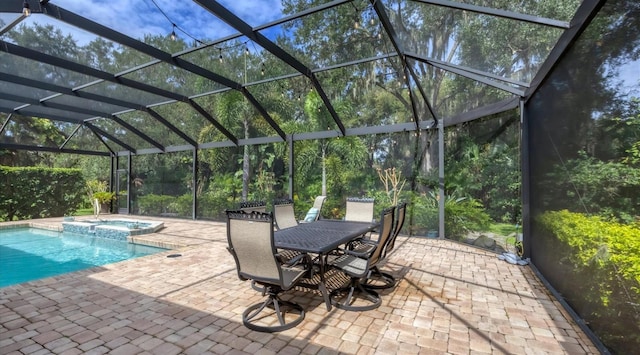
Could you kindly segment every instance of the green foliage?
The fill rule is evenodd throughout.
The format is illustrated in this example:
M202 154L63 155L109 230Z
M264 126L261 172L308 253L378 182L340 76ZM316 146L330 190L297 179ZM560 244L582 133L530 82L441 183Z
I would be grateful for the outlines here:
M0 186L0 216L1 220L27 219L49 217L57 217L72 214L80 205L84 196L84 182L81 171L77 169L45 168L39 167L17 168L0 166L0 180L4 182Z
M573 211L586 211L608 217L612 216L626 222L632 221L638 210L638 199L640 199L640 169L627 164L611 161L603 161L589 155L585 151L580 151L577 158L568 160L561 164L555 165L553 170L546 175L546 180L540 183L545 185L548 189L546 204L551 210L561 208Z
M566 288L571 289L571 294L567 294L578 310L589 310L589 314L583 315L605 340L610 340L618 334L632 335L624 339L618 339L618 346L623 343L629 344L625 348L629 349L640 342L640 224L623 224L597 216L591 216L562 210L545 212L537 219L543 228L543 233L548 233L562 243L560 247L549 251L559 259L563 266L557 272L569 271L562 279L567 283Z
M171 204L176 198L173 196L164 195L148 194L150 195L139 196L137 200L138 207L140 215L145 215L158 216L164 213L170 213L169 208Z
M491 220L489 215L485 212L482 204L477 200L470 198L456 198L452 196L445 199L445 232L447 238L462 240L468 232L487 230Z
M472 197L483 205L486 211L494 221L513 224L521 223L521 175L519 158L520 146L518 139L519 135L519 125L512 112L505 115L477 121L462 127L445 131L450 142L445 154L446 173L445 178L445 191L455 191L461 195Z
M198 197L198 204L199 218L218 220L224 220L225 216L225 210L231 208L234 204L229 196L220 191L213 191Z
M491 222L491 217L485 212L481 203L474 199L466 197L459 197L454 194L445 195L445 232L447 238L461 240L467 234L472 231L483 231L488 229ZM408 211L412 211L414 218L414 229L418 234L422 234L427 230L438 230L438 209L439 201L437 193L430 191L429 193L415 198Z
M575 266L580 267L594 266L599 270L604 271L613 282L618 274L629 282L630 289L635 291L636 295L640 297L640 230L637 226L620 224L612 221L608 221L598 216L587 216L583 214L570 212L566 210L547 212L540 216L540 222L560 240L569 246L576 253L570 257Z
M103 191L99 191L101 192L97 192L93 193L92 197L102 204L108 204L115 200L116 196L115 192Z

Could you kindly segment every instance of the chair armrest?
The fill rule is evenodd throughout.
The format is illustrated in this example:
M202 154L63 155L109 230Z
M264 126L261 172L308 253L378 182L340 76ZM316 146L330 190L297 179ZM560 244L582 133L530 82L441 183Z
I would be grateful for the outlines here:
M302 253L295 255L295 256L288 259L285 259L280 253L276 253L275 255L282 265L289 267L295 266L300 264L304 264L308 266L310 266L312 263L311 257L307 254L306 253Z
M360 252L347 249L346 249L342 251L344 252L344 254L350 255L362 258L368 258L370 253L370 251L364 252Z

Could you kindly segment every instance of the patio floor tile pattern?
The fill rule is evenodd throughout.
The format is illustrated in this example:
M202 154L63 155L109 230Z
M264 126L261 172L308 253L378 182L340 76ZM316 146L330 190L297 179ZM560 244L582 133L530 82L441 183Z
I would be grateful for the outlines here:
M261 300L262 296L251 288L249 283L238 279L233 259L226 249L226 226L222 223L164 219L165 228L159 233L139 237L150 243L181 246L177 249L149 256L0 289L0 353L5 354L310 354L598 354L597 349L548 292L529 267L511 265L498 259L495 254L451 241L399 237L396 248L384 268L401 280L393 290L382 290L383 304L378 309L366 312L350 312L337 309L327 312L321 296L317 293L296 289L285 296L305 306L307 314L303 323L292 329L274 334L254 332L242 326L242 313L246 307ZM55 225L62 219L32 220L33 224ZM171 258L166 256L177 253L182 256Z

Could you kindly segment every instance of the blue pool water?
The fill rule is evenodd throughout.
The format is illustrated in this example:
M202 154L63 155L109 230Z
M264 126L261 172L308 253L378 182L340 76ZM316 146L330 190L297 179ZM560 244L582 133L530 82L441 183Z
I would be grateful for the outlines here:
M102 238L97 238L64 232L56 232L31 228L20 228L0 231L0 287L3 287L24 282L107 264L165 251L166 249L128 243L124 241Z

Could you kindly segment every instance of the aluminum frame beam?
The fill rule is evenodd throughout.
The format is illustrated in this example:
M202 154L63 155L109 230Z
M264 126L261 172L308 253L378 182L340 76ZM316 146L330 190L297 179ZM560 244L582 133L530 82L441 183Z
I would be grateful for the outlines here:
M96 101L129 108L132 110L138 110L149 114L149 108L143 105L100 95L86 92L80 90L83 86L71 89L61 86L40 81L3 73L0 77L0 81L5 81L21 85L59 93L59 94L83 98L84 99ZM168 123L167 119L163 119L160 123L182 138L187 137L184 133L176 127ZM188 142L194 141L189 136L187 141ZM50 116L51 119L58 120L60 119ZM109 116L113 117L111 113ZM154 114L158 115L155 111Z
M411 88L409 77L409 73L414 81L418 84L421 83L413 70L409 70L407 74L407 70L408 64L406 58L405 50L401 46L396 33L391 23L385 8L381 2L376 0L370 0L375 11L381 23L400 59L402 64L405 77L405 82L410 92ZM437 123L438 118L426 94L419 84L418 86L420 93L431 115ZM417 114L413 97L410 97L415 121L417 128L419 120Z
M45 4L40 6L43 13L63 22L129 47L148 55L158 60L180 68L225 86L242 92L247 98L263 115L266 114L265 119L271 124L273 121L266 111L250 93L241 90L242 86L241 84L176 56L134 39L114 30L87 19L72 12L51 4ZM228 138L233 141L238 140L225 129L221 132ZM284 135L280 128L276 126L274 129L285 139ZM209 121L216 121L209 114L206 117ZM193 106L193 102L188 100L179 100L185 102ZM212 122L216 128L221 127L217 120L215 124Z
M345 127L323 89L311 69L307 67L283 49L270 40L234 14L215 0L193 0L198 4L209 11L235 29L290 66L307 77L327 108L343 136L345 132Z
M414 2L440 6L482 14L514 20L521 22L526 22L564 29L568 29L571 25L567 22L531 15L523 14L515 12L481 6L444 0L411 0Z

